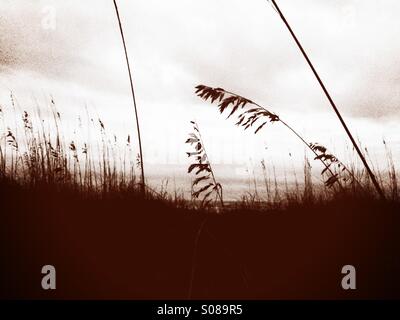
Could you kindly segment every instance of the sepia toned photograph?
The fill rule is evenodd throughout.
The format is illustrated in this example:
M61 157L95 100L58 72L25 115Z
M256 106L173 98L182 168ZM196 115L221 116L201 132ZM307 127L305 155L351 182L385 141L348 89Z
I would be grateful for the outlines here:
M113 300L160 301L153 309L153 316L238 316L246 313L246 304L214 305L183 309L161 301L372 300L400 300L400 205L399 174L400 148L400 2L395 0L254 0L250 1L228 0L68 0L0 0L0 300Z

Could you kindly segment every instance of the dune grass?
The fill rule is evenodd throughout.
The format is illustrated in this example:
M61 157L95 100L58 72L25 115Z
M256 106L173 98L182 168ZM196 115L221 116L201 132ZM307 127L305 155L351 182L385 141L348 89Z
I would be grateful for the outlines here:
M377 275L355 293L354 298L398 298L400 283L394 274L400 264L397 260L399 207L398 177L394 160L389 147L385 140L387 169L376 173L386 194L386 200L379 199L366 173L354 163L346 164L359 183L350 183L342 188L313 185L310 161L305 155L302 178L294 173L294 188L278 183L274 166L267 161L260 162L262 183L254 174L253 191L243 195L239 201L223 202L221 185L205 150L208 141L199 140L200 128L192 122L194 133L187 140L193 173L205 168L192 182L199 181L193 191L198 197L186 198L178 192L170 194L162 186L154 191L146 184L147 192L143 197L141 180L136 180L136 171L141 169L134 151L135 141L129 136L122 140L112 134L103 120L88 115L73 137L81 137L72 141L64 130L63 116L54 100L50 97L47 107L41 106L27 113L12 94L10 105L0 111L1 136L0 149L0 196L3 218L0 233L6 240L1 243L3 267L0 297L15 298L43 298L43 291L30 279L32 272L49 261L64 270L63 282L53 298L66 299L114 298L119 299L238 299L347 298L336 280L342 266L349 263L357 264L365 272ZM370 263L391 258L390 265ZM212 184L205 189L199 183ZM211 190L215 197L205 197ZM282 285L287 279L291 280L290 285ZM90 135L84 133L85 126Z
M105 121L87 114L86 120L79 118L79 124L75 131L74 139L67 138L63 117L54 99L50 96L46 107L37 105L29 113L20 104L11 92L9 105L0 109L1 140L0 145L0 180L30 188L40 185L50 185L57 189L73 190L87 196L106 196L112 194L134 194L141 191L141 180L135 172L141 169L140 156L135 153L136 141L132 141L131 135L121 139L108 130ZM311 177L309 158L304 159L304 175L301 179L293 172L284 174L296 182L294 187L278 185L275 169L270 167L268 160L257 165L262 171L262 184L255 182L253 191L243 195L241 200L227 205L225 209L236 207L273 208L329 201L336 198L376 199L377 195L365 170L360 170L354 162L346 165L328 152L326 148L316 144L309 144L301 138L315 157L323 164L322 174L328 174L325 187L314 186ZM193 149L187 154L194 160L189 168L189 174L200 173L193 181L192 190L192 199L185 199L183 195L176 191L170 194L161 186L155 190L147 186L149 193L145 196L189 207L211 210L218 208L218 213L224 205L222 194L223 185L219 183L204 148L208 141L199 141L200 132L197 123L192 123L194 130L186 141L188 146ZM249 100L222 90L203 87L199 94L208 99L219 100L221 112L231 105L233 109L230 114L241 111L238 121L240 125L253 125L257 127L256 132L260 132L259 127L264 125L263 115L259 116L259 110L245 106L255 104ZM375 172L388 201L399 201L398 176L394 160L389 145L383 140L386 156L386 170ZM255 115L260 124L242 118ZM206 96L204 92L218 93L218 97ZM282 121L279 117L274 115L275 121ZM369 156L367 148L364 156ZM216 196L215 201L212 195L213 191Z

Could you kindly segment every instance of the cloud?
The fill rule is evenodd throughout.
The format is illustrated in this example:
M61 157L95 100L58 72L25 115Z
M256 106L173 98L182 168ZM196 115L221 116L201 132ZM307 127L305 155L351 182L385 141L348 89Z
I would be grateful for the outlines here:
M235 0L214 1L149 0L145 1L119 1L123 21L140 101L159 105L167 99L169 103L192 105L197 102L192 93L193 86L201 82L228 88L285 111L301 108L306 112L329 109L326 100L301 55L277 14L265 0L246 2ZM305 0L298 1L281 0L279 3L344 113L357 117L371 117L398 114L400 84L398 76L400 43L393 40L398 38L400 5L396 0L385 1L385 6L374 0L330 1ZM53 80L74 82L87 89L120 94L129 94L123 55L112 1L104 0L79 1L43 0L34 2L27 0L3 0L0 24L0 66L3 70L28 71ZM41 23L44 14L43 7L54 6L57 14L57 29L53 31L43 30Z
M0 62L2 66L16 70L27 70L45 74L50 77L65 71L71 66L79 63L79 57L74 52L70 37L65 34L61 37L59 33L44 30L41 23L44 16L42 13L43 6L25 1L8 1L2 4L3 17L0 21L1 38L0 43Z
M99 61L92 59L91 55L95 56L95 52L101 50L101 46L108 44L104 42L101 34L105 34L106 38L111 38L107 34L114 30L107 31L107 19L104 12L107 7L104 0L102 5L96 7L94 1L88 1L84 2L76 0L65 1L55 0L42 0L34 2L27 0L2 0L2 15L0 19L0 70L15 72L32 72L41 77L46 77L52 80L79 82L83 80L95 80L99 73ZM55 19L54 29L44 27L45 19ZM99 83L101 84L101 78L97 77ZM113 9L112 2L109 8Z
M301 164L304 149L286 130L278 125L270 126L256 140L253 133L244 134L231 123L220 117L215 107L201 102L193 93L194 86L200 83L222 87L241 94L270 108L308 138L341 150L348 141L319 86L279 17L266 0L201 0L118 0L132 67L145 148L145 161L157 160L156 155L186 161L183 141L189 120L198 120L212 151L212 156L216 157L222 145L240 151L240 161L247 161L250 156L256 162L265 156L270 162L282 163L288 153L297 153ZM135 132L129 85L122 46L112 0L1 0L0 33L0 90L4 91L2 102L9 98L9 92L2 87L17 89L19 99L29 104L32 91L54 95L63 116L66 112L73 128L77 115L85 112L85 104L103 119L110 131L124 137ZM400 142L400 137L396 126L400 115L400 66L400 43L398 39L400 4L397 0L386 0L384 5L375 0L342 0L332 1L310 0L278 0L281 7L314 63L354 133L362 141L379 150L382 136L388 137L396 148ZM43 9L50 6L56 10L57 25L55 31L42 29ZM22 92L27 96L24 101L20 96Z

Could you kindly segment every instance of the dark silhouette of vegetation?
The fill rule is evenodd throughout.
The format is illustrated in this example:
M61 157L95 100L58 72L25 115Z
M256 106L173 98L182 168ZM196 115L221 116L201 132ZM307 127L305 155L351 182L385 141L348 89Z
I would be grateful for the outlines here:
M214 192L219 199L222 208L224 206L223 197L222 185L216 181L215 175L208 157L198 124L192 120L193 132L189 134L186 144L188 144L194 148L192 152L187 152L188 157L194 159L195 163L190 164L188 170L189 174L193 172L196 177L192 183L192 196L197 199L202 195L202 206L208 206L213 200L211 197Z
M125 55L130 83L131 92L133 103L135 115L137 131L138 135L139 153L141 173L141 189L144 194L145 192L145 177L144 170L143 153L140 128L138 111L132 75L126 43L124 33L120 16L118 6L116 0L113 0L115 8L119 26L121 36Z
M288 29L290 33L308 64L321 87L328 100L344 129L362 162L364 165L373 184L381 198L384 199L385 197L384 193L376 178L369 165L367 161L349 129L341 114L338 109L334 101L323 82L311 61L297 37L291 27L275 0L267 0L272 2L274 7L278 13L280 17Z
M352 165L349 169L364 188L353 182L350 188L325 188L329 193L320 192L312 185L310 165L306 157L304 165L304 187L279 189L274 167L272 176L266 161L262 162L265 192L255 185L254 193L245 196L239 201L222 203L222 189L214 176L197 123L192 123L194 135L188 135L187 145L195 149L188 153L193 162L192 174L207 165L195 178L213 184L203 192L195 191L202 200L186 198L178 193L172 194L147 187L146 198L142 194L141 183L136 181L135 170L140 167L135 158L130 135L120 142L101 118L80 119L90 132L92 139L85 141L86 136L77 130L74 140L63 133L63 116L58 110L55 100L51 97L47 109L42 106L31 112L25 111L12 94L11 106L0 110L1 137L0 146L0 197L3 220L0 226L2 261L0 296L10 298L43 298L45 293L31 278L32 271L51 261L63 274L62 281L52 298L180 299L192 299L343 298L347 297L336 281L340 268L350 261L375 276L369 280L368 287L358 289L353 298L398 298L400 282L394 275L400 266L397 256L398 246L399 200L396 169L387 144L388 172L380 172L380 180L386 184L387 201L376 200L364 172L358 172ZM306 143L328 166L339 166L340 162L319 145ZM204 195L212 189L220 201L205 202ZM386 261L391 256L390 265L370 263L380 260ZM47 110L51 116L43 119L40 114ZM281 285L290 278L291 286Z
M279 116L262 106L248 99L234 93L225 90L221 88L213 88L203 85L197 85L195 93L201 98L206 101L210 100L211 103L218 102L219 111L222 115L226 109L232 108L227 117L227 119L236 114L237 120L236 125L241 127L245 130L253 127L255 135L269 123L279 122L291 131L315 156L315 160L319 160L323 164L324 168L320 174L330 174L325 182L326 186L331 187L336 183L343 189L342 182L353 183L357 182L353 173L340 161L333 155L327 152L327 148L317 143L309 143L292 127L282 120Z
M177 192L172 194L164 190L155 190L145 183L141 133L130 62L117 1L114 0L127 66L137 127L139 152L135 153L131 136L121 139L111 132L103 118L88 115L72 138L64 132L63 118L53 97L45 105L28 112L11 92L9 113L0 105L0 197L2 212L0 251L2 264L0 275L0 299L39 299L50 297L32 278L32 273L48 263L56 265L60 283L50 299L183 299L187 298L200 299L347 299L350 294L341 288L338 279L342 266L351 263L359 267L360 275L369 281L351 294L353 299L399 299L400 295L399 223L400 201L396 168L390 148L384 139L387 168L373 173L365 159L370 155L359 148L319 76L274 0L274 7L284 21L313 71L350 138L352 143L367 170L359 170L354 162L346 165L319 143L311 143L269 109L241 96L223 89L199 85L195 93L204 100L218 104L219 112L236 119L236 126L259 133L270 125L280 123L299 139L323 166L321 173L325 186L318 189L313 183L310 163L306 154L303 165L304 183L300 183L294 170L295 187L290 189L285 171L284 189L279 185L274 165L264 160L260 162L265 190L261 189L253 171L254 189L237 201L224 201L222 186L209 157L197 122L191 121L192 131L186 141L190 163L186 174L194 175L191 185L191 199ZM80 131L85 126L90 134L86 136ZM140 170L140 180L136 178L136 169Z

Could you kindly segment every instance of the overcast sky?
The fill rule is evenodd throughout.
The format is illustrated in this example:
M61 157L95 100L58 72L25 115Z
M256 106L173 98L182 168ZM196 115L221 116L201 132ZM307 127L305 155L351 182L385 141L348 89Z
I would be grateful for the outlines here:
M164 162L166 152L177 162L184 161L184 141L189 128L186 124L193 119L197 120L216 157L219 149L227 148L237 153L240 161L250 158L269 158L275 161L289 161L286 155L296 149L300 158L303 150L284 128L269 127L258 137L246 134L219 115L215 107L201 101L193 95L193 87L200 83L229 89L267 106L294 126L311 141L318 141L341 154L347 140L326 99L278 15L266 0L241 1L237 0L119 0L120 8L133 69L140 116L142 121L145 159L154 163ZM124 135L135 130L130 100L129 84L112 0L37 0L0 0L0 102L6 104L11 89L23 101L51 93L59 103L59 107L72 119L84 111L85 104L92 106L114 132ZM383 149L381 143L383 136L390 143L396 158L399 158L400 136L399 128L400 110L400 2L396 0L278 0L281 8L306 49L355 135L379 157ZM53 13L56 21L55 29L44 27Z

